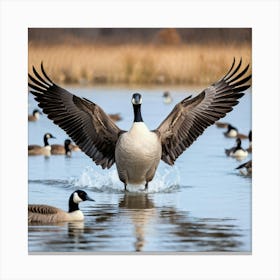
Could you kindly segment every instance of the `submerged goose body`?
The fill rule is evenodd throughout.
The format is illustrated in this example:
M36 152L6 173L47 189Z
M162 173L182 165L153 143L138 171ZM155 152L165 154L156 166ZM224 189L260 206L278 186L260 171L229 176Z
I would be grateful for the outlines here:
M51 145L51 154L54 155L62 155L71 156L71 150L70 148L71 140L67 139L64 141L64 145L55 144Z
M34 109L32 115L29 115L28 117L28 121L34 122L35 121L39 120L40 116L40 114L42 114L39 110L35 109L35 111Z
M239 133L237 128L233 126L230 124L229 124L225 127L227 127L227 131L225 132L224 133L225 136L229 138L234 138L247 139L248 137L247 135ZM218 127L220 126L216 124Z
M236 141L236 146L231 148L232 149L226 149L225 152L227 156L233 157L240 160L241 159L242 159L248 156L248 152L244 149L241 146L241 142L240 138L237 138Z
M169 104L172 103L173 99L169 91L165 91L163 94L163 100L165 104Z
M77 151L81 151L81 149L76 145L71 143L69 146L70 150L76 152Z
M112 120L116 122L122 120L122 118L119 113L114 113L116 114L109 114L109 116Z
M146 188L154 176L160 159L172 166L178 157L202 134L204 130L231 111L233 107L239 103L238 99L244 95L243 91L251 87L245 83L250 80L251 75L244 77L250 65L248 65L240 72L242 61L235 67L235 59L228 73L218 81L208 87L195 97L189 96L177 104L157 129L150 131L144 123L141 114L142 96L138 93L133 94L132 99L134 114L134 121L129 131L121 130L98 105L85 98L81 98L56 85L47 75L41 63L42 77L33 66L33 76L29 74L31 92L35 97L38 105L48 117L65 131L80 148L86 154L98 165L104 168L110 168L115 162L118 171L119 179L124 183L125 189L127 184L133 184L144 183Z
M69 199L69 211L67 212L61 209L51 206L47 205L33 204L28 205L28 223L54 223L72 221L80 221L84 220L84 216L82 212L79 208L79 203L83 201L89 200L90 201L95 201L89 197L87 193L81 190L77 190L72 193Z
M228 128L228 126L229 124L225 122L215 122L215 125L219 128Z
M234 128L231 124L229 124L225 127L227 127L227 131L225 132L224 133L225 136L231 138L236 138L238 134L238 130L235 126Z
M28 145L28 155L30 156L39 155L50 156L51 154L51 146L49 144L48 140L52 138L55 138L52 134L48 133L47 132L44 136L43 140L44 142L44 146L36 145Z

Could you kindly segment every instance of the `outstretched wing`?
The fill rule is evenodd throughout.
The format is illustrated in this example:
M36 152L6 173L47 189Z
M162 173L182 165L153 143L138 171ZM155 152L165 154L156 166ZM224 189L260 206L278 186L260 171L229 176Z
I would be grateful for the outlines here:
M162 147L162 155L161 159L169 165L173 165L176 159L196 140L198 136L202 134L207 127L211 125L224 116L234 108L232 107L239 103L238 99L245 94L241 92L251 87L244 84L251 79L251 75L244 78L244 76L250 66L248 64L244 70L239 73L242 62L242 58L236 68L234 70L235 62L235 58L231 67L227 74L222 78L208 87L195 97L193 98L190 96L186 98L176 105L172 111L155 131L160 136Z
M114 155L116 143L121 132L122 132L104 111L96 104L85 98L80 98L55 84L46 74L42 63L41 66L42 75L41 77L33 66L33 76L29 74L29 78L32 83L28 83L32 90L30 92L35 96L35 100L38 101L38 105L48 117L50 119L67 133L80 148L84 152L98 165L100 165L104 168L109 168L115 163L115 157Z

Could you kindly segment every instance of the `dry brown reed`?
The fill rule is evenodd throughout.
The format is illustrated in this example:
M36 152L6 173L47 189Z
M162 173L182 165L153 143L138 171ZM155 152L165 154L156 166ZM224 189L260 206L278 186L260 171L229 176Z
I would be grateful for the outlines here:
M236 46L232 45L226 45L222 46L218 45L186 45L172 46L140 45L120 45L116 46L100 45L55 45L46 47L39 45L31 45L30 43L29 48L28 71L30 72L33 65L38 67L43 60L47 73L58 83L85 84L109 83L152 84L177 84L196 85L209 83L215 81L228 70L235 56L237 60L241 57L246 64L251 62L251 45L245 45Z

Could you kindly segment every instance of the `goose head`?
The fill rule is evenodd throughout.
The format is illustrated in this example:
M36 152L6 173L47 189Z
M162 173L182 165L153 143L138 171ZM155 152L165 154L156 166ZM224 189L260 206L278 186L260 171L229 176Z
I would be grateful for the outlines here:
M132 96L132 104L136 106L139 105L143 104L142 103L142 98L141 94L137 93L134 93Z
M46 133L44 136L44 142L45 146L49 146L48 139L53 138L55 139L57 137L55 137L50 133Z
M135 93L132 95L132 99L131 101L133 105L134 113L134 122L143 122L143 120L141 114L141 110L142 98L141 94L137 93Z
M69 212L73 212L74 211L79 210L79 206L77 205L81 202L86 201L95 201L95 200L88 196L88 194L84 191L80 190L76 190L76 191L72 193L69 199Z
M229 131L233 130L237 132L238 132L238 129L230 124L228 124L228 126L227 130L228 128L227 132L231 132Z

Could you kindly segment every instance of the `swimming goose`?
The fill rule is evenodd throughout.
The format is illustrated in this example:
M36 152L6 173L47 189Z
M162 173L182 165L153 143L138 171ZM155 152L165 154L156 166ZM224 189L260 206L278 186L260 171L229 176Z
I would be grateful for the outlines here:
M238 169L239 169L241 174L247 176L251 176L252 174L252 160L250 160L242 164L235 168Z
M40 113L42 116L42 114L39 110L35 109L35 111L34 109L32 115L28 115L28 121L35 121L39 120L40 116Z
M243 91L249 88L245 83L250 80L251 74L244 78L244 74L248 71L249 65L239 72L243 60L235 67L235 58L227 74L219 80L208 87L195 97L189 96L178 103L157 129L150 131L143 121L141 111L142 98L140 94L136 93L132 95L132 102L134 114L134 121L129 131L121 130L98 105L85 98L80 98L57 85L48 77L41 62L42 77L33 66L33 76L29 74L31 92L35 97L38 105L51 120L63 129L72 139L95 163L103 168L110 168L115 162L119 177L126 189L127 184L145 185L145 189L149 188L148 184L153 178L160 160L170 165L174 164L176 160L197 138L209 126L232 110L234 106L239 103L238 99L244 95Z
M165 104L170 104L173 100L171 96L169 91L165 91L163 94L163 99Z
M238 138L236 140L236 146L231 148L232 149L225 149L225 152L227 156L230 156L235 158L239 160L243 159L248 156L248 152L241 147L241 140L242 139Z
M51 154L51 147L48 142L48 139L52 138L56 138L52 135L53 134L47 133L44 136L43 140L44 142L44 146L34 145L28 145L28 155L41 155L50 156Z
M32 204L28 205L28 223L54 223L70 221L80 221L84 220L84 216L82 212L79 208L79 203L86 200L91 201L95 201L91 198L90 198L86 192L81 190L75 190L71 195L69 199L69 211L67 212L61 209L52 206L46 205L40 205Z
M51 154L54 155L65 155L70 157L71 155L71 151L70 147L71 141L70 139L66 139L64 142L64 147L63 145L55 144L51 145Z
M225 127L227 127L227 131L225 132L224 133L225 136L230 138L234 138L247 139L248 137L247 135L239 133L237 128L233 126L230 124L229 124Z
M229 123L221 122L217 122L219 121L215 122L215 125L219 128L228 128Z
M112 120L116 122L117 121L123 120L122 119L122 118L119 113L115 113L117 114L109 114L109 116Z
M234 138L236 137L238 133L238 129L235 127L234 127L230 124L228 124L227 127L227 131L225 132L224 133L225 136L230 138Z

